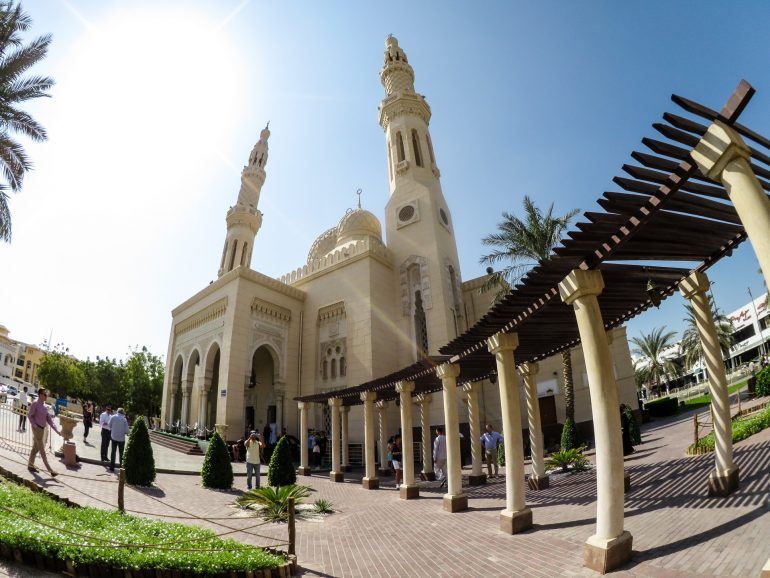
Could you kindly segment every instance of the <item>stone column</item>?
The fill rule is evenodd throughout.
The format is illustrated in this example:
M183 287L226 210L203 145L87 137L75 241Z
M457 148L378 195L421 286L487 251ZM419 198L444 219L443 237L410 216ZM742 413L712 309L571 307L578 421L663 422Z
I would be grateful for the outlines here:
M482 434L481 429L479 395L482 385L480 381L464 384L463 388L468 406L469 425L471 442L472 472L469 478L469 485L473 486L478 485L486 484L486 474L483 473L483 457L481 449L480 439Z
M501 529L507 533L517 533L532 527L532 510L525 505L523 445L518 380L513 352L518 346L518 334L497 333L488 339L488 350L495 356L500 394L504 441L506 484L506 508L500 513Z
M349 461L349 416L350 406L343 406L340 408L341 416L341 471L346 472L350 472L351 469Z
M366 489L377 489L379 486L379 480L376 474L375 457L375 434L374 411L374 403L376 399L376 392L372 391L369 391L360 393L360 397L363 402L364 414L364 452L365 476L362 480L362 486Z
M309 465L308 444L308 402L298 402L298 407L300 414L300 428L299 432L300 448L300 466L297 471L298 475L308 476L311 475L311 469Z
M624 474L620 416L618 394L609 347L597 297L604 287L601 271L575 269L558 285L562 300L574 308L584 356L589 383L596 452L597 502L597 516L596 533L587 540L584 553L584 564L591 569L604 573L620 567L632 558L632 535L624 529Z
M537 391L536 375L539 370L538 363L523 363L519 368L520 372L524 379L527 407L529 433L531 454L532 472L528 481L529 488L533 490L541 490L549 487L549 477L546 473L544 463L544 446Z
M284 409L285 384L281 383L275 383L274 385L276 408L276 438L280 439L283 426L284 426L284 415L283 417Z
M209 390L202 385L202 386L199 392L198 417L197 422L198 426L198 430L201 434L205 434L206 423L206 403L209 391Z
M421 479L427 481L435 481L435 474L433 468L431 438L429 412L429 405L431 401L430 394L421 394L415 397L415 401L419 404L420 408L421 429L422 465Z
M333 482L344 482L344 477L341 470L340 457L340 409L342 405L342 398L330 398L328 401L331 413L331 424L332 430L331 435L332 457L330 480Z
M691 154L694 161L703 174L722 183L727 191L755 252L767 284L770 283L770 202L749 164L750 151L740 135L731 127L717 120L708 129Z
M388 429L387 420L387 412L388 402L384 400L375 402L378 411L379 425L379 462L380 466L378 472L378 477L386 477L392 474L388 465L387 454Z
M467 509L467 495L463 494L462 487L462 468L460 448L457 383L456 379L460 373L460 366L456 364L445 363L436 368L436 374L442 381L443 400L445 423L445 429L447 452L447 492L443 497L443 503L444 509L450 512L454 512Z
M691 302L695 317L707 370L709 386L712 397L713 418L715 437L716 469L709 474L708 489L710 496L727 496L739 487L739 469L733 462L732 428L726 376L721 349L707 293L710 286L708 278L704 273L694 272L678 284L681 294Z
M402 484L399 489L399 494L402 499L413 499L419 497L419 486L415 483L414 474L413 435L412 406L411 394L414 390L414 382L408 381L401 381L396 384L396 391L400 394L401 434L402 443L403 479Z
M176 417L174 414L175 409L176 393L176 388L174 387L171 394L170 401L170 405L168 413L169 418L168 423L173 425ZM164 428L165 430L165 425Z
M182 395L181 416L180 418L182 427L186 428L188 426L190 409L190 400L192 388L192 380L184 380L182 383Z

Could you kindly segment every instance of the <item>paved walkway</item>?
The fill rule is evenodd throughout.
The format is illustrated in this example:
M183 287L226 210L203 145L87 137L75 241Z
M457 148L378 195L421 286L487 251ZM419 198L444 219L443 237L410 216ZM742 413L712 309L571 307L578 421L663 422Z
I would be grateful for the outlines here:
M315 576L596 576L582 566L583 543L594 531L596 501L594 472L565 476L553 475L551 488L540 492L526 491L527 502L534 511L534 529L512 537L499 531L498 515L504 504L504 478L498 478L481 487L467 488L470 510L452 515L443 511L438 483L422 483L420 500L400 501L391 478L383 480L383 490L367 491L360 487L360 474L351 474L347 483L335 484L318 474L304 480L314 490L311 499L328 498L338 511L325 519L308 518L297 521L297 552L302 575ZM757 576L770 556L770 432L736 444L735 458L741 469L741 488L728 498L707 498L706 480L713 463L713 455L665 458L667 447L677 445L688 422L686 417L653 422L643 427L643 442L626 462L633 486L626 498L626 527L634 537L634 562L615 575L683 577L697 575L748 577ZM219 492L201 488L199 477L160 474L155 489L126 490L126 507L144 515L203 525L223 533L239 528L231 537L255 544L279 543L286 539L286 526L273 524L247 529L260 520L244 517L231 504L240 491ZM35 478L49 490L83 504L107 508L116 507L116 479L99 466L84 464L54 481L41 474ZM0 445L0 464L26 477L34 477L25 469L23 458ZM236 478L236 487L242 490L246 480ZM191 517L191 513L210 520L202 521Z

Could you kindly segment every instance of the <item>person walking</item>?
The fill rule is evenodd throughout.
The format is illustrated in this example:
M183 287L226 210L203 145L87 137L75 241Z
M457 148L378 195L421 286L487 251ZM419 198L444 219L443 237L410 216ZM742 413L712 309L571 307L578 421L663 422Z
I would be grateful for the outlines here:
M247 484L248 491L252 489L252 475L256 474L256 489L260 488L260 467L261 469L260 452L261 448L264 447L264 443L259 435L256 431L251 431L249 437L245 442L246 460Z
M436 432L437 436L434 441L433 448L433 453L434 469L437 480L441 481L441 487L445 484L447 472L446 468L447 460L446 436L442 427L437 427Z
M321 447L319 442L317 438L314 438L314 444L312 450L314 464L318 470L320 469L322 464L321 455Z
M90 403L85 406L84 405L83 418L84 433L83 437L84 443L87 439L88 435L93 423L93 409Z
M28 387L24 386L18 397L19 401L20 412L19 421L18 432L25 432L26 430L27 415L28 405Z
M395 483L397 488L401 485L402 477L402 444L400 435L396 435L390 450L392 465L395 471Z
M484 433L481 437L481 441L484 449L485 459L487 464L488 478L497 477L499 469L498 462L498 444L503 442L504 438L500 433L495 431L491 424L487 424Z
M123 453L124 451L126 434L129 432L129 428L124 409L119 407L116 414L112 415L109 422L111 441L111 446L110 471L114 471L116 450L119 450L119 464L122 464Z
M53 478L59 474L53 470L49 464L47 458L44 445L46 423L58 434L61 435L60 431L57 427L53 419L48 412L45 402L47 398L47 390L41 387L38 392L38 399L29 406L28 420L31 426L33 437L33 443L28 462L28 470L34 473L39 471L34 464L38 452L39 453L45 466Z
M100 415L99 420L99 425L101 429L101 462L107 462L108 458L108 451L111 439L110 427L109 423L112 416L112 406L108 404L105 409Z

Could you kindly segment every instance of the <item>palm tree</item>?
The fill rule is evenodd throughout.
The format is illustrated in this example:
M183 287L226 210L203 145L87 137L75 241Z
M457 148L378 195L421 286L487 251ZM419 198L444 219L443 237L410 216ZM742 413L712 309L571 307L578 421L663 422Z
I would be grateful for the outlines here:
M11 238L11 220L7 190L18 192L22 187L24 176L32 165L22 145L11 137L13 133L20 133L35 141L44 141L47 137L45 129L26 112L17 107L22 103L43 96L48 96L47 92L53 84L53 80L48 77L35 75L25 76L26 72L45 56L51 40L51 35L43 35L24 45L21 34L29 29L32 21L16 1L0 2L0 167L6 182L0 184L0 239L9 242Z
M685 367L690 368L704 356L699 332L697 328L695 312L691 304L686 304L686 316L684 320L686 328L682 336L682 340L680 344L680 350L683 354ZM712 295L708 299L715 325L717 336L723 355L728 355L730 348L734 342L732 335L733 326L728 317L719 311L716 307Z
M480 263L491 265L505 263L503 269L491 272L480 291L485 292L493 288L497 289L495 300L501 299L515 283L540 261L548 259L554 247L558 244L570 222L580 211L575 209L560 217L553 215L553 203L544 214L527 195L523 198L524 220L503 211L503 220L498 225L498 231L483 238L481 243L495 248L492 252L481 257ZM574 391L572 374L571 353L568 348L562 354L566 416L574 421Z
M642 334L638 337L634 337L630 340L636 347L631 353L645 358L636 364L636 373L643 382L649 384L655 383L659 386L663 383L668 384L669 377L680 375L681 367L673 360L664 356L664 352L673 345L676 333L672 331L666 331L665 326L653 329L650 334Z

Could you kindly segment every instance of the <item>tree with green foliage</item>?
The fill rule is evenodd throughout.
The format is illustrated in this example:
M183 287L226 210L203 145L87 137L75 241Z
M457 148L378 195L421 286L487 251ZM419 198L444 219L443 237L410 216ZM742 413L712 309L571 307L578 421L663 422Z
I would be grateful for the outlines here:
M637 365L637 377L644 383L650 385L654 384L658 386L667 385L670 378L680 375L682 369L672 358L667 356L673 345L676 333L672 331L666 331L665 326L653 330L648 334L643 334L630 340L636 347L631 353L644 358Z
M233 471L228 448L218 432L214 432L210 440L204 459L201 473L202 477L202 486L215 489L231 489L233 482Z
M296 483L296 472L292 462L289 441L285 435L278 442L273 452L269 463L268 476L268 482L270 486L277 487L291 485Z
M562 431L560 445L562 451L571 450L580 447L577 430L573 417L566 417L565 420Z
M24 177L32 165L22 145L12 137L12 133L19 133L36 142L44 141L47 137L44 127L34 120L30 114L20 109L19 105L36 98L49 96L48 91L55 82L47 76L25 75L32 67L45 57L51 40L51 35L41 36L25 44L21 34L31 28L32 20L22 9L18 2L0 2L0 168L6 183L0 183L0 239L7 242L11 241L11 218L7 191L18 192L22 187Z
M154 459L147 425L143 417L138 417L135 421L129 435L124 454L123 465L125 469L127 483L139 486L150 486L155 479L156 473Z
M77 360L70 356L67 349L58 344L53 350L46 352L41 359L38 369L38 376L42 385L49 389L53 394L74 397L82 397L85 376Z
M704 357L699 331L697 327L695 310L689 302L686 306L685 328L680 345L680 349L684 357L684 365L689 369L699 360ZM718 339L723 356L729 356L729 349L735 343L732 335L733 327L730 319L716 307L713 297L709 295L708 300L715 326Z
M160 358L150 353L147 347L133 349L128 359L124 364L123 384L124 386L128 409L133 414L150 416L159 414L162 394L164 375L164 367Z

